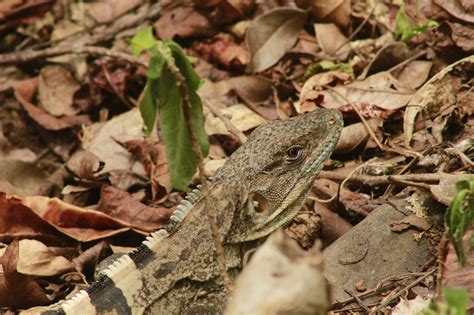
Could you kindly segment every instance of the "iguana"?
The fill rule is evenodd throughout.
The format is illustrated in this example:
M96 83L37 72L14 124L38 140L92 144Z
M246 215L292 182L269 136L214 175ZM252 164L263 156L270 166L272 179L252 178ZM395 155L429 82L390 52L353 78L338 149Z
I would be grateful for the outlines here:
M331 154L340 134L343 124L340 112L333 109L319 109L310 113L285 120L269 122L256 129L245 143L229 158L210 183L208 200L216 212L216 223L223 241L227 269L231 277L235 276L261 240L275 230L289 223L299 210L324 162ZM216 314L223 313L226 298L226 290L220 277L214 248L204 207L205 203L200 190L194 188L177 208L164 228L152 234L133 252L120 258L108 267L92 285L69 299L60 302L48 308L43 314Z

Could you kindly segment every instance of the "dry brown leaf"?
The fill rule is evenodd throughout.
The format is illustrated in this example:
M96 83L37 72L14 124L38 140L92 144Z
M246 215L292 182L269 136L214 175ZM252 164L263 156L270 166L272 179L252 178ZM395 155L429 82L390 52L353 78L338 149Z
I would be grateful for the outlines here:
M44 170L38 167L36 162L26 162L18 160L6 158L0 158L0 191L12 194L21 195L23 196L36 194L41 186L44 184L47 175Z
M435 75L427 82L411 97L404 115L404 126L405 142L409 146L413 136L415 120L419 112L430 107L440 107L440 105L445 106L449 104L453 104L456 102L453 91L452 80L446 75L450 72L457 66L464 63L470 64L474 64L474 56L468 56L449 65Z
M196 52L199 56L210 63L214 63L226 69L243 70L249 62L249 54L247 50L239 44L236 43L234 38L229 34L223 33L219 33L210 40L201 42L197 41L193 43L191 50Z
M20 198L8 196L4 193L0 191L0 239L3 241L8 241L17 238L26 238L57 241L64 241L64 236L39 217L30 209L23 204Z
M67 69L61 66L55 65L43 67L40 73L38 89L39 99L41 105L45 111L52 115L57 117L65 115L70 116L76 115L79 111L79 109L73 105L74 94L79 90L80 85Z
M139 110L135 108L111 119L104 123L97 123L83 128L84 132L82 143L83 149L87 150L96 155L99 159L106 164L99 174L101 174L115 170L133 171L139 175L146 177L146 173L141 162L133 159L131 154L116 141L123 142L133 140L143 140L144 138L142 130L143 126L143 122Z
M128 141L122 144L125 148L142 162L149 177L152 183L152 200L159 200L166 197L171 191L172 187L168 164L164 145L152 138L147 138L143 140L136 140Z
M107 215L101 212L93 210L88 210L69 204L58 199L39 196L33 196L29 197L25 197L20 200L12 197L17 203L21 202L22 206L27 208L57 230L66 235L78 241L85 242L96 240L118 234L129 230L127 223L114 219Z
M351 0L298 0L296 2L298 6L306 9L310 8L310 14L319 22L334 23L343 28L347 27L350 21L351 7Z
M117 0L104 0L99 2L93 2L88 4L87 13L89 15L99 24L104 24L112 22L116 19L124 14L129 11L133 9L143 2L139 0L115 1Z
M256 18L249 27L246 34L246 43L251 56L250 62L247 68L248 72L260 72L272 66L282 58L287 51L293 46L298 38L298 33L302 28L306 20L306 12L295 8L285 7L281 7L270 11Z
M433 2L441 7L451 14L453 16L463 21L470 23L474 23L474 15L473 11L469 12L464 8L460 5L460 1L458 0L433 0Z
M36 92L38 85L38 78L33 78L17 82L14 87L15 96L31 118L46 129L56 131L72 127L76 125L88 124L90 121L89 117L84 115L70 116L65 116L61 118L57 118L47 113L38 107L34 106L31 102Z
M133 228L149 232L155 231L163 227L169 218L174 209L162 207L156 208L147 206L136 200L127 192L119 190L107 185L103 185L101 192L101 198L99 202L98 209L99 209L110 216L128 224Z
M68 260L62 256L57 255L44 244L36 240L26 239L19 240L19 256L17 264L17 271L22 274L37 276L53 276L62 274L74 270L73 264Z
M318 23L314 24L315 31L317 40L319 45L327 58L329 59L346 60L351 50L350 43L335 24L330 23L326 24L322 23Z
M170 10L164 11L159 20L154 24L154 28L159 38L164 39L166 38L171 39L177 36L184 37L182 38L197 36L210 37L216 33L216 29L211 25L206 17L191 7L178 6Z
M96 179L96 174L102 170L104 163L97 156L92 153L88 151L77 151L70 157L65 166L78 177L82 179L86 179L91 180Z
M412 88L417 88L423 84L427 79L433 62L428 61L424 61L416 60L409 63L404 67L402 71L398 77L398 80L403 84Z

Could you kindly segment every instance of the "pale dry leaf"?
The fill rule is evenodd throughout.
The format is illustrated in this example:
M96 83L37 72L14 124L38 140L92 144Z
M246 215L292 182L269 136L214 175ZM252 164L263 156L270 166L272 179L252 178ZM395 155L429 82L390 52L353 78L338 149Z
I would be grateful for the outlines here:
M429 75L432 64L433 63L429 61L415 60L406 65L398 77L398 80L405 85L413 88L417 88L425 82Z
M73 264L63 256L58 256L44 244L36 240L28 239L19 240L19 256L17 266L17 271L23 274L39 276L53 276L62 274L66 272L74 270Z
M104 167L97 175L114 170L131 170L143 176L147 176L143 166L139 161L133 159L131 154L122 146L118 144L115 140L122 142L134 140L143 140L144 138L142 130L143 126L143 121L139 110L136 108L113 118L105 123L98 123L84 127L84 133L82 145L83 149L87 150L96 155L99 159L105 163ZM157 137L155 132L154 137Z
M306 11L288 7L280 7L272 10L256 18L249 27L247 31L245 40L251 56L251 60L246 69L250 72L259 72L269 68L279 61L284 55L296 42L299 32L302 28L306 20Z
M439 5L441 7L448 12L453 16L463 21L470 23L474 23L474 14L471 12L466 11L461 5L460 6L459 0L433 0L435 4Z
M352 105L357 107L361 114L367 118L376 118L385 119L397 110L406 106L413 94L413 90L405 86L391 75L387 72L379 72L362 81L358 81L345 85L338 85L331 90L325 90L318 93L324 98L318 105L327 108L338 108L344 111L353 111L347 102L350 101Z
M347 37L342 34L342 33L336 25L332 23L316 23L314 27L318 43L322 50L328 58L333 59L343 60L347 59L351 49L350 44L351 43L347 41Z
M236 104L229 107L222 109L221 113L230 117L230 121L238 130L243 131L247 131L256 127L260 125L266 121L266 120L244 105L242 104ZM225 126L221 119L218 118L211 115L206 116L205 130L208 135L219 134L229 134L229 132Z
M42 69L40 73L38 90L40 103L43 108L50 114L57 117L64 115L72 116L78 113L80 109L73 105L74 94L79 90L80 86L78 82L73 77L68 70L61 66L53 65L51 66L47 66Z

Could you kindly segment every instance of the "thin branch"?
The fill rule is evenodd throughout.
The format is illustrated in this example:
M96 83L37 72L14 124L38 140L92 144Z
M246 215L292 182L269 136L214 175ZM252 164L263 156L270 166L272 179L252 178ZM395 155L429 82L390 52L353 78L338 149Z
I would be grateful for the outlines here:
M357 174L347 177L347 173L336 172L326 171L321 171L318 177L340 181L346 179L351 182L355 182L367 184L372 186L385 184L396 183L402 181L429 183L435 184L436 183L443 179L446 179L450 177L456 178L459 175L444 173L425 173L417 174L395 175L374 176L370 175L363 175Z
M382 145L377 138L375 134L372 130L363 116L355 105L341 93L334 88L330 86L326 85L322 85L326 88L329 89L340 96L341 97L347 102L350 107L352 107L357 114L361 120L365 128L371 137L377 145L382 151L384 150Z

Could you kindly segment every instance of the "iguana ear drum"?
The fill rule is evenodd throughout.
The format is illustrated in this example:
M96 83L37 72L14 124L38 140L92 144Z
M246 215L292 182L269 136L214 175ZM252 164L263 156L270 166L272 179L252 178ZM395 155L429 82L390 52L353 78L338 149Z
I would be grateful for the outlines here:
M253 193L250 198L254 209L257 213L264 213L268 211L268 200L260 194L258 193Z

